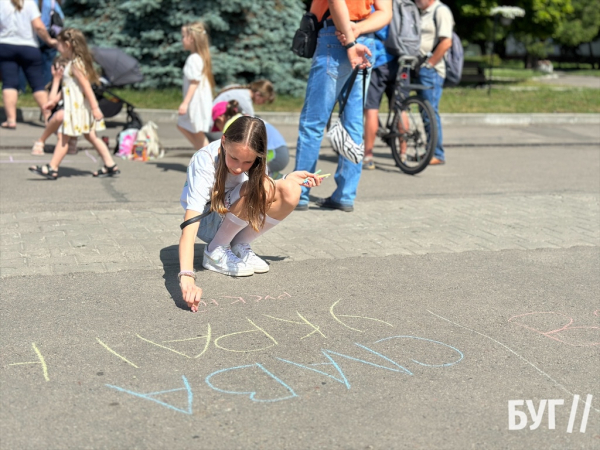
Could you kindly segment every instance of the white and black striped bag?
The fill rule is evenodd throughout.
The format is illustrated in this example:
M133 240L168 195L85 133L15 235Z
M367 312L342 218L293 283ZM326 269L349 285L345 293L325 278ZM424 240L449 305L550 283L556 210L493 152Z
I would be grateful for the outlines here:
M334 151L355 164L362 162L364 155L364 140L359 144L355 143L349 134L345 129L341 121L341 116L346 105L359 70L358 65L353 71L348 83L347 92L344 99L343 91L340 103L339 119L328 131L327 136L330 141ZM364 101L366 84L367 70L363 70L363 103Z

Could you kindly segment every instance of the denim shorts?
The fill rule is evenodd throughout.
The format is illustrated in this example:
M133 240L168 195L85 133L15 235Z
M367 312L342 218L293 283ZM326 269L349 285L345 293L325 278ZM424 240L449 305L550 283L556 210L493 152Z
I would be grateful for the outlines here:
M244 183L240 183L230 190L225 192L224 203L225 207L228 209L241 198L240 192L242 187Z

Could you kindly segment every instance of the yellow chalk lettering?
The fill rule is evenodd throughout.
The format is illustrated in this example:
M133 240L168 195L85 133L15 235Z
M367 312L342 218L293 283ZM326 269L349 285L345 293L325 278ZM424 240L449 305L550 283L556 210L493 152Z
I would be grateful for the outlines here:
M255 329L238 332L232 333L225 335L221 336L214 340L214 345L217 347L227 351L244 353L249 352L261 351L274 346L278 344L276 340L269 334L263 329L257 325L251 320L248 318L247 320L253 325ZM219 341L224 338L242 334L247 333L254 333L256 332L262 332L266 337L270 339L273 343L269 346L257 349L245 350L236 350L224 347L218 343Z
M303 339L315 333L319 333L322 337L327 338L320 330L320 327L315 325L311 323L298 312L296 312L298 316L302 319L303 322L301 322L290 320L274 317L275 316L265 315L265 316L273 319L294 324L301 325L307 325L313 328L314 329L310 333L300 339Z
M43 375L46 381L49 381L48 370L43 356L37 347L35 343L32 343L32 347L38 357L38 361L28 362L12 363L8 366L17 365L40 364L42 365Z
M161 348L163 348L171 351L182 356L186 357L191 359L191 357L181 352L175 350L171 348L164 346L152 341L147 339L143 337L138 334L136 334L137 337L145 341Z
M127 363L136 368L140 368L138 366L128 360L124 357L113 350L107 345L98 338L96 338L98 342L99 343L107 350L111 353L118 357Z
M360 316L354 315L346 315L340 314L336 315L334 312L334 307L342 300L340 299L333 304L330 308L330 313L334 319L342 325L352 330L359 332L364 332L364 330L359 330L351 327L340 320L339 317L361 318L362 319L375 321L383 323L393 328L393 325L389 323L382 320L369 317Z

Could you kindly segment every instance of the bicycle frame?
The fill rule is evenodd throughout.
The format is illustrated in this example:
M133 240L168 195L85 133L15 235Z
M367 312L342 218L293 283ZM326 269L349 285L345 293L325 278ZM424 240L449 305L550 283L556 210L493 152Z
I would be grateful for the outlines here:
M405 89L418 91L431 89L433 88L419 84L411 84L410 70L421 65L423 57L403 56L399 60L400 67L396 79L394 90L394 98L392 103L390 106L386 123L386 128L391 131L394 114L395 112L404 110L403 103L408 98L405 94ZM387 132L385 136L397 136L393 130L388 134Z

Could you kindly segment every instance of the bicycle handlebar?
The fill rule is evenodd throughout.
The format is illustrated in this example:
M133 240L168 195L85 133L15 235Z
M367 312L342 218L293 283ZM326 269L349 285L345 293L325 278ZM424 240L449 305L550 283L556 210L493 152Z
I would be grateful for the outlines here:
M399 60L400 65L403 66L409 65L413 68L419 67L423 65L426 60L428 59L428 55L424 55L416 56L405 55L400 57Z

